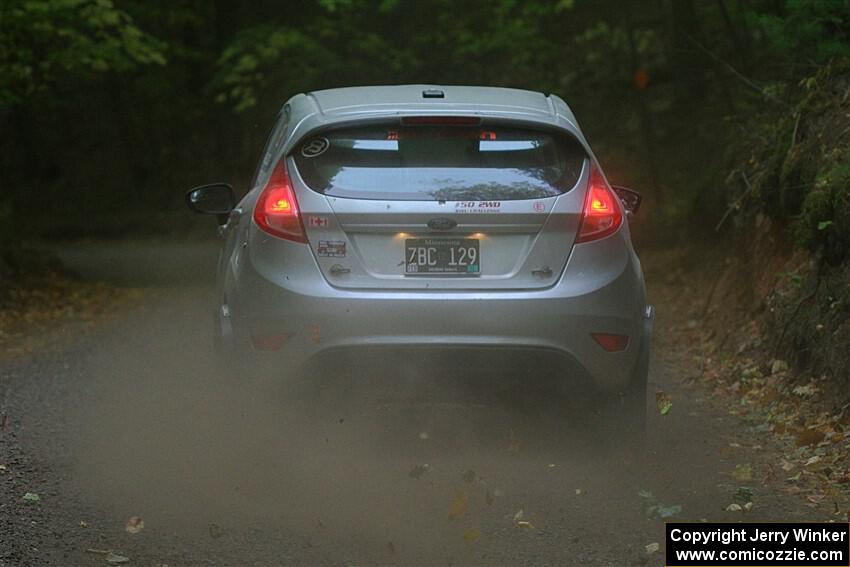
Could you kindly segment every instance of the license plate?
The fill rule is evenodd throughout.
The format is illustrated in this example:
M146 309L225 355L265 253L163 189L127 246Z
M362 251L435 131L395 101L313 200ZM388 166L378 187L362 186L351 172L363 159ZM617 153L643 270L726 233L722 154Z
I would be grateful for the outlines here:
M405 274L410 275L437 274L456 274L479 275L480 271L481 257L478 239L421 238L423 239L405 239Z

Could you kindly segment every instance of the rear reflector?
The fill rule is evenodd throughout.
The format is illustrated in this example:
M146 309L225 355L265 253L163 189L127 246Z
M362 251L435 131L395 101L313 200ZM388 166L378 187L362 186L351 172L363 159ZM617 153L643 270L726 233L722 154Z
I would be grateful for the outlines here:
M625 350L629 343L629 336L625 335L602 333L591 333L592 338L605 350L609 352L619 352Z
M403 125L477 125L481 123L481 118L472 116L413 116L409 117L404 117L400 120Z

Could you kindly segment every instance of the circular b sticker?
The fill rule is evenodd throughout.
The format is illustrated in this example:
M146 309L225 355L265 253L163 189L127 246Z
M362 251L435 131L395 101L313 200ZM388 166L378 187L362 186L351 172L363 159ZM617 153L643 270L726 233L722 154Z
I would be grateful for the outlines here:
M303 145L301 152L303 156L309 158L319 156L327 150L329 146L329 141L323 137L314 138Z

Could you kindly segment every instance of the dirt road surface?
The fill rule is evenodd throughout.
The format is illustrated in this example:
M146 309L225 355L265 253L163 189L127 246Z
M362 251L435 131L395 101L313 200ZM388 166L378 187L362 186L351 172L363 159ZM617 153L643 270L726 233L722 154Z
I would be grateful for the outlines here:
M671 412L662 417L651 400L646 467L630 465L586 438L573 439L547 398L537 406L464 402L400 407L350 404L310 420L283 410L281 400L223 378L210 349L212 288L216 243L169 244L140 242L63 245L61 258L84 277L143 289L138 300L92 331L74 337L74 326L56 331L65 338L32 355L7 358L0 365L0 410L7 416L0 443L0 565L108 565L106 551L128 557L132 566L325 564L329 565L411 564L430 565L663 565L663 518L694 521L827 520L831 514L787 493L784 480L763 473L775 458L768 433L728 412L692 379L696 370L679 348L665 304L660 302L649 391L663 390L674 400ZM134 515L145 522L139 533L127 533L125 526ZM728 504L754 502L749 512L725 512ZM664 298L648 274L652 299ZM467 368L441 371L462 376ZM38 502L24 499L26 493L38 494ZM401 366L398 376L415 372Z

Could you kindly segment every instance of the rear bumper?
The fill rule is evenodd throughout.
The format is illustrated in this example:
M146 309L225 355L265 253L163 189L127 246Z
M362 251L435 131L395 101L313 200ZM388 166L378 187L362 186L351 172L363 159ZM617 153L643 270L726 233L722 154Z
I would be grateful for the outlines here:
M570 362L566 366L580 372L601 390L614 391L625 388L631 379L639 351L651 332L651 311L645 307L642 277L637 259L630 250L603 278L571 274L570 266L582 265L581 246L577 246L560 283L542 291L446 293L442 292L349 292L330 287L316 270L316 278L308 285L301 281L291 289L265 274L250 261L244 262L237 279L236 297L239 304L230 306L238 327L237 340L250 348L252 337L287 338L276 351L255 352L258 358L279 359L291 374L316 358L330 357L338 350L366 349L378 347L488 347L552 351ZM627 334L631 340L625 351L612 353L604 350L592 339L591 333Z

